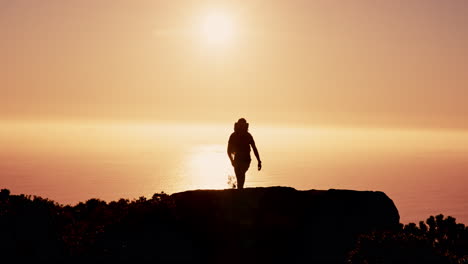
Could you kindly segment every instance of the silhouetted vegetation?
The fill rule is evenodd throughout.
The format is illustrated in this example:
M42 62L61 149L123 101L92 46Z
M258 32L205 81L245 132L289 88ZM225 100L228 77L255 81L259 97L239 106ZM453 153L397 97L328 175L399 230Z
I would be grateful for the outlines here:
M174 237L171 231L177 220L172 210L174 205L167 194L154 194L150 200L143 197L131 201L124 199L107 203L98 199L91 199L84 203L80 203L74 206L62 206L52 201L35 196L17 195L10 195L9 190L2 189L0 196L0 253L5 257L44 259L52 259L98 257L110 256L114 258L123 259L139 256L143 259L160 259L169 254L180 254L179 250L171 249L169 242Z
M237 181L235 177L236 176L230 175L228 175L228 179L227 184L229 187L229 188L236 189L237 187Z
M149 199L142 197L132 200L122 199L108 203L98 199L92 199L74 206L64 206L42 197L23 195L11 195L9 190L3 189L0 193L0 253L4 259L13 258L17 260L114 260L170 262L217 262L238 263L239 257L244 256L243 263L256 262L263 260L267 262L300 262L312 260L342 263L347 258L350 263L466 263L468 252L468 228L456 222L453 217L433 216L418 225L412 223L398 228L386 228L387 224L377 224L379 217L366 223L367 214L356 223L356 217L347 218L343 208L324 206L324 202L313 202L328 195L333 204L340 196L357 197L363 201L367 199L358 192L342 191L318 191L298 192L291 188L259 188L255 189L216 191L205 191L181 193L176 196L170 196L164 193L155 194ZM223 201L212 198L226 197ZM357 206L352 213L361 210ZM343 220L334 215L343 216Z
M365 234L360 236L357 242L357 247L351 253L349 259L349 263L452 263L468 263L468 227L460 223L457 224L455 218L449 216L446 218L441 214L435 216L431 216L425 221L420 221L418 225L412 223L402 226L401 230L397 232L374 232L370 234Z

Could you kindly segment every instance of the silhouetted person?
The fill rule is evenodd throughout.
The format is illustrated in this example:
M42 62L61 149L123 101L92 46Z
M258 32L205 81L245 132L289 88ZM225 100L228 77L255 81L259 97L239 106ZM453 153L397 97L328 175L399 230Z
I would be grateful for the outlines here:
M250 150L251 145L255 155L258 162L258 170L261 170L262 166L258 151L255 144L254 140L252 136L248 131L248 127L249 125L244 118L240 118L234 125L234 133L232 133L229 139L227 150L228 155L232 165L233 165L237 180L237 188L242 190L244 185L245 179L245 175L250 165L251 161Z

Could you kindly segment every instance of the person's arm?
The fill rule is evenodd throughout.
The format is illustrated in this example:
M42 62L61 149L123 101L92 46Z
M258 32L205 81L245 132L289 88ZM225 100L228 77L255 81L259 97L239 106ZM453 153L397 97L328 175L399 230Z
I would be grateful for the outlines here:
M252 137L252 140L251 145L256 158L258 162L258 170L260 171L262 167L262 162L261 162L258 150L254 141Z
M232 165L234 166L234 162L233 153L234 152L232 148L231 140L229 140L227 150L227 154Z

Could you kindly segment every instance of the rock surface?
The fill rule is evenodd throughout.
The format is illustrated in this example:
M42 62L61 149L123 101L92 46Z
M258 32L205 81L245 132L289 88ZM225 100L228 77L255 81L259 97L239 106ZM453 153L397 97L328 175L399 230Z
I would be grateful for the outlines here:
M392 200L381 192L340 190L330 190L326 191L316 190L300 191L286 187L270 187L268 188L250 188L242 190L200 190L177 193L170 196L174 199L178 216L186 229L185 233L192 241L199 258L205 261L236 263L234 262L300 262L311 261L342 262L349 250L353 247L356 236L366 232L398 229L399 223L399 213Z

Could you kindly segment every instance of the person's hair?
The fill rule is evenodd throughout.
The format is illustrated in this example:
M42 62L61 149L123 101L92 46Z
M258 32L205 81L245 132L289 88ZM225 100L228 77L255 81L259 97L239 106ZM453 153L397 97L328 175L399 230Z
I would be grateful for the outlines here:
M234 124L234 131L237 132L247 132L248 130L249 125L246 120L247 119L241 118Z

